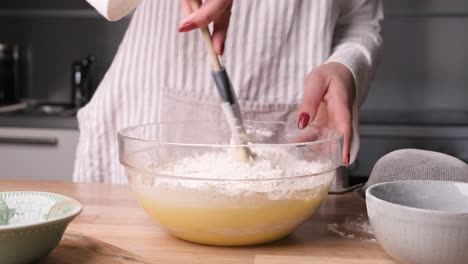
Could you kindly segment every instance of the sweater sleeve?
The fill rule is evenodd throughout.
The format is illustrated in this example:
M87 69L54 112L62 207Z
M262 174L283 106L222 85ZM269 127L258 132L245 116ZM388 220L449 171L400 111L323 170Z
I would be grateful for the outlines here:
M350 159L350 163L354 162L359 148L359 108L366 98L370 83L375 74L376 67L381 53L382 43L382 39L380 35L380 22L383 18L383 10L381 0L342 0L340 3L340 13L333 37L332 52L327 62L339 62L346 66L351 72L354 78L356 91L354 104L352 109L353 123L353 138L351 144Z
M91 5L100 13L106 18L111 21L115 21L120 19L127 15L137 7L142 0L87 0L90 5Z

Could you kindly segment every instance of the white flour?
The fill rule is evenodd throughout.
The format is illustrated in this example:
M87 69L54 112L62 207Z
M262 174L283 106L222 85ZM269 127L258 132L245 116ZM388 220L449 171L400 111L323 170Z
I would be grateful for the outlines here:
M263 179L282 178L315 174L326 168L326 164L315 163L304 160L299 160L286 151L275 148L266 148L256 148L255 152L257 156L256 160L248 163L237 162L229 151L210 152L179 160L172 163L158 164L153 164L153 168L157 168L159 173L164 174L197 178L241 180L254 179Z
M337 223L328 224L328 230L333 232L343 237L349 238L351 239L355 238L363 241L372 242L376 242L374 236L373 231L370 225L367 215L363 214L361 214L354 216L346 217L344 223L339 224Z
M249 163L241 163L235 161L230 151L211 152L186 158L169 163L160 164L152 163L149 168L159 174L199 179L174 179L161 177L157 178L157 184L162 184L170 188L183 188L200 190L227 195L233 195L266 194L269 199L275 199L313 197L315 193L323 193L323 189L328 187L334 175L331 165L327 163L311 162L298 158L290 152L277 148L266 147L253 149L257 156L255 160ZM319 175L309 176L321 172L327 172Z

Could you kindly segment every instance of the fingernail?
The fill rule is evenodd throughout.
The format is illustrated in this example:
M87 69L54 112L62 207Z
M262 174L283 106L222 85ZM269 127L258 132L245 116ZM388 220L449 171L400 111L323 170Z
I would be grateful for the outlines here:
M179 28L179 32L187 32L191 30L196 29L198 26L194 23L188 22L184 24Z
M298 127L299 129L303 129L308 125L310 117L308 113L301 113L298 119Z
M350 160L350 153L348 153L346 160L346 166L349 166Z
M220 48L220 54L218 55L222 55L224 52L224 44L223 42Z

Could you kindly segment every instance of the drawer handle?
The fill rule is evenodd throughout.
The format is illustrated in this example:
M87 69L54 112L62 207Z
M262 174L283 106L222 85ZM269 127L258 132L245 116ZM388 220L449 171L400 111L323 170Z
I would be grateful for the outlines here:
M54 137L10 137L0 136L0 144L16 144L35 145L39 145L56 146L58 143L58 138Z

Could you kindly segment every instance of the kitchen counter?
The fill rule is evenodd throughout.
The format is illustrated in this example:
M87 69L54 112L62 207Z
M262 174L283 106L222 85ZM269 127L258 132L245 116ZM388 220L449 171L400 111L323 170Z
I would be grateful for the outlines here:
M16 104L4 105L0 106L0 127L48 128L51 129L77 129L78 125L76 116L77 110L73 105L64 103L55 103L36 100L32 100L21 102Z
M376 242L343 237L328 229L328 224L343 223L346 217L365 213L365 202L361 200L353 193L342 195L329 195L315 214L293 234L279 241L260 246L250 247L216 247L194 244L180 240L169 235L150 219L136 201L127 185L105 184L96 183L90 184L83 184L59 182L25 181L0 180L0 191L25 190L32 190L54 192L72 197L80 201L84 208L82 214L73 221L67 229L67 233L78 233L101 240L140 256L154 263L243 263L260 264L329 263L377 263L381 264L390 263L395 263ZM50 264L46 259L44 263Z
M2 113L0 116L0 127L16 127L39 128L47 128L56 129L54 128L63 129L78 129L78 125L77 121L76 116L64 116L42 115L19 115L6 113Z

